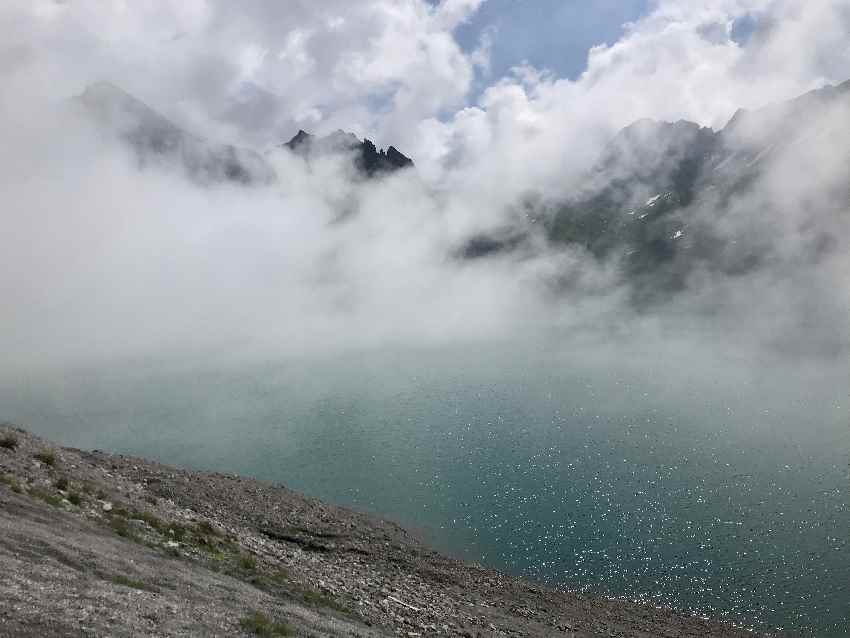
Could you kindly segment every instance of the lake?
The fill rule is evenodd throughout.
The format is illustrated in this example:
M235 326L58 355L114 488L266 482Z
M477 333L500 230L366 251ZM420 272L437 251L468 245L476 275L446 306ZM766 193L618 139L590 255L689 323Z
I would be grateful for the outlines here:
M765 628L783 627L818 636L844 636L850 621L850 483L848 477L850 438L847 417L848 366L844 360L792 360L669 346L661 351L575 348L551 342L353 353L324 358L241 362L210 359L193 361L141 360L48 373L15 374L0 383L1 416L68 445L146 456L176 465L252 475L337 503L381 514L413 529L439 550L566 589L646 601Z

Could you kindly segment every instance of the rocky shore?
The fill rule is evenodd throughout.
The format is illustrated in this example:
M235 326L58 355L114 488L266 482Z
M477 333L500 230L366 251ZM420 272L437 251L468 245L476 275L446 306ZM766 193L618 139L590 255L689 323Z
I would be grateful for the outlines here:
M279 486L237 476L180 470L143 459L59 447L12 426L0 426L0 636L439 636L492 637L499 636L742 637L756 634L721 623L636 604L556 591L434 553L396 524L311 499Z

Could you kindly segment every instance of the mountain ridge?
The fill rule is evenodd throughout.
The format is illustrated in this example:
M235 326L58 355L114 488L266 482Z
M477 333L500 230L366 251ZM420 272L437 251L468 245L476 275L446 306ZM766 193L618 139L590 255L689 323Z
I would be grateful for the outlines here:
M836 204L850 209L850 193L841 194L833 203L813 192L801 176L828 165L841 174L827 176L830 184L850 183L850 152L842 164L831 157L818 156L850 139L850 80L754 110L739 109L722 129L716 130L684 120L673 122L638 120L617 133L581 181L581 189L560 197L536 198L536 202L510 224L472 237L455 252L463 260L525 254L531 242L516 237L543 239L549 248L570 247L585 251L599 261L614 260L619 264L620 280L631 285L633 302L640 308L665 300L688 285L689 277L697 271L735 276L753 272L775 257L776 246L766 238L771 237L770 209L792 208L792 203L762 201L765 193L780 186L766 182L774 170L789 177L781 187L808 205L808 221L802 225L801 246L808 245L806 258L818 260L835 247L823 222ZM734 202L762 194L747 210L738 210ZM747 235L734 235L730 227L746 229Z
M356 167L367 176L371 177L381 173L390 173L414 166L414 162L391 145L386 150L377 148L373 142L367 138L361 141L355 134L340 129L324 137L318 137L299 128L298 133L282 146L308 160L313 156L334 153L351 153Z
M114 133L132 149L139 166L166 165L181 167L193 181L203 184L234 182L246 185L272 183L278 179L275 170L264 155L252 149L212 142L186 131L136 97L110 82L95 82L74 98L100 125ZM320 139L301 129L290 141L280 146L308 160L318 155L328 153L350 153L356 169L369 179L414 166L414 162L392 146L379 150L370 139L361 140L351 133L338 131Z

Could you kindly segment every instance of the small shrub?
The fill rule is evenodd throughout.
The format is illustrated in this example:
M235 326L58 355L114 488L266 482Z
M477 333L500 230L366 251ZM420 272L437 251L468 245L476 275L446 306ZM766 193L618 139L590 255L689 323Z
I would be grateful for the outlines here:
M61 477L53 484L57 489L63 491L67 491L68 487L68 479L65 477Z
M15 450L18 445L18 441L17 437L12 434L7 433L0 437L0 448L11 450Z
M0 476L0 483L1 483L7 486L14 492L19 494L23 492L21 485L13 476L4 474Z
M312 591L308 591L304 593L304 599L307 604L317 607L324 607L344 613L350 613L350 610L332 597L320 592Z
M199 534L206 536L218 537L221 536L221 532L215 527L207 521L202 521L199 523L197 523L196 527Z
M186 527L180 524L176 523L172 523L168 525L167 532L177 541L183 541L186 535L187 531Z
M286 587L290 584L290 576L287 570L281 569L268 574L255 574L247 580L256 587L267 592L273 592L277 591L281 588Z
M284 568L279 568L268 576L268 580L273 583L278 585L282 585L287 583L290 579L290 574L288 570Z
M129 578L123 575L119 575L109 579L115 584L144 591L157 592L159 589L146 584L142 581Z
M56 455L54 451L50 450L42 450L32 456L39 461L50 467L55 466L56 462Z
M29 491L29 495L34 498L41 500L51 506L58 507L61 503L62 499L54 494L40 487L32 487Z
M137 536L134 530L129 525L125 518L117 517L112 517L109 522L110 526L117 535L132 540L136 540Z
M241 555L238 560L238 564L241 569L248 571L253 571L257 568L257 563L256 559L252 556L248 555Z
M263 637L288 636L294 635L294 632L290 626L284 623L278 623L259 611L254 611L240 620L240 626L242 630Z
M158 531L166 530L166 524L155 515L149 512L135 510L132 514L132 518L141 520L148 524L150 527Z
M67 498L69 502L78 507L82 504L82 499L81 495L75 492L69 493Z

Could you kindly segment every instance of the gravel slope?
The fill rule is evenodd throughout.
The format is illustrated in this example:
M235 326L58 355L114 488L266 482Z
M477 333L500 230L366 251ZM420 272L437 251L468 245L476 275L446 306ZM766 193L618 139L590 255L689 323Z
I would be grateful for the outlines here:
M640 605L553 591L493 571L451 560L428 549L395 524L307 498L286 488L230 475L184 471L141 459L57 447L24 431L0 425L0 574L0 636L221 636L244 635L351 636L503 636L742 637L756 634L719 623Z

